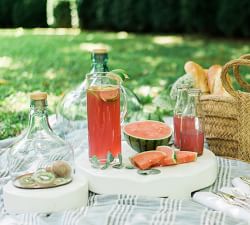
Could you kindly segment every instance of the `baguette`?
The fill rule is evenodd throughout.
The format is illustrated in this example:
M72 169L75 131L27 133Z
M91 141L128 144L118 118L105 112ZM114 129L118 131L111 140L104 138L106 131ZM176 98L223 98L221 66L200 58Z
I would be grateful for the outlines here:
M208 69L208 83L209 89L211 94L215 94L219 92L221 89L222 85L220 81L219 82L222 70L222 66L220 65L214 65L212 66ZM216 79L216 83L215 81Z
M203 93L209 93L209 89L208 85L207 74L205 70L199 65L191 61L189 61L185 64L184 68L186 72L187 73L192 75L194 79L195 88L199 88Z
M208 84L210 91L210 93L214 95L225 96L230 96L224 88L222 84L221 78L222 66L220 65L214 65L210 67L208 71ZM231 80L229 75L227 75L227 79L230 84L231 84Z

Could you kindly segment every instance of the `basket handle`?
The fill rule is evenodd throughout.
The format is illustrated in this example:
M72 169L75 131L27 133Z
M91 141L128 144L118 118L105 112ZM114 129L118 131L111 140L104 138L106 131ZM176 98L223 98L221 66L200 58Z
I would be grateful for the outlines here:
M223 67L221 76L222 84L226 91L233 96L235 96L236 97L238 92L232 87L227 78L227 74L229 69L232 68L234 69L234 75L239 85L248 91L250 91L250 84L246 83L248 82L243 81L239 73L239 66L250 66L250 54L246 55L245 55L238 59L232 60L225 64Z
M234 66L233 70L236 75L235 77L237 81L240 85L242 87L247 91L250 92L250 83L249 85L246 81L242 80L242 79L239 72L239 66L237 65L238 66ZM246 54L244 55L243 55L239 58L242 59L246 59L250 60L250 54Z

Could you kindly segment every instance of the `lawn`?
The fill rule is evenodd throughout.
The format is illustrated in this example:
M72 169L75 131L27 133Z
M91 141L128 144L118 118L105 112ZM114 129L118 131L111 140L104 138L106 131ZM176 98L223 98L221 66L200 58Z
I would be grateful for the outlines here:
M111 69L122 68L126 70L130 76L130 80L127 81L126 86L131 88L141 97L144 104L151 104L153 98L160 94L165 95L171 84L180 76L184 73L183 65L188 60L192 60L197 62L206 68L212 64L223 64L231 59L236 58L245 53L250 52L250 40L235 40L217 39L194 36L154 35L128 34L124 32L115 33L107 32L81 32L76 29L67 30L61 29L57 30L47 29L24 30L19 28L11 30L0 30L0 139L17 135L26 125L29 105L28 94L35 90L45 91L49 93L49 99L50 113L54 112L56 104L64 93L83 80L85 75L90 69L91 64L89 50L97 44L104 44L110 49L110 56L109 65Z

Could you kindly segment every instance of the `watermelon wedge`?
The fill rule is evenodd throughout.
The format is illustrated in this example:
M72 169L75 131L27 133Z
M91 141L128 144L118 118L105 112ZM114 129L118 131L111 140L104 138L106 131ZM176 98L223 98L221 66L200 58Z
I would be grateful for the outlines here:
M172 129L165 123L160 122L158 121L146 120L144 121L138 121L129 123L124 126L123 129L124 136L127 142L135 151L140 152L155 150L157 146L163 145L167 145L171 137L172 133Z
M149 151L136 154L136 155L131 158L130 159L132 164L138 168L142 170L148 169L158 164L167 156L166 153L159 151L152 150L154 151Z
M176 156L175 151L171 148L167 146L158 146L156 149L156 151L161 151L165 153L166 153L166 155L164 159L157 165L155 166L166 166L175 165L177 163L176 160Z
M197 154L196 152L184 151L176 151L173 149L167 146L159 146L155 149L157 150L148 151L136 154L136 155L130 158L132 164L138 168L142 170L148 169L153 167L164 166L168 166L186 163L193 162L197 160Z
M197 152L185 151L176 151L176 158L177 164L181 164L195 161L197 160Z
M168 166L170 165L181 164L196 161L197 157L197 153L196 152L184 151L176 151L170 147L166 146L159 146L155 149L158 151L161 151L165 153L166 153L167 156L161 161L159 166Z

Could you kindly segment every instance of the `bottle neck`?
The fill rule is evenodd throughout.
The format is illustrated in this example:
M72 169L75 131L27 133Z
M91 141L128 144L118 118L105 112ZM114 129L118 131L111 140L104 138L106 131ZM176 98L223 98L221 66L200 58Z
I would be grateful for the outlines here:
M47 105L46 100L31 100L30 110L29 119L28 131L28 135L31 135L39 131L43 130L48 131L52 131L48 122L48 118Z
M187 94L187 89L185 88L180 88L179 90L178 88L177 95L177 99L174 111L175 116L176 115L181 115L183 112L187 104L188 95Z
M106 53L102 54L98 54L94 53L92 55L92 64L91 73L98 72L107 72L109 71L108 64L108 54Z
M197 115L197 108L199 100L200 95L198 94L189 94L188 97L187 107L185 109L183 114L186 116L192 116L196 117Z

